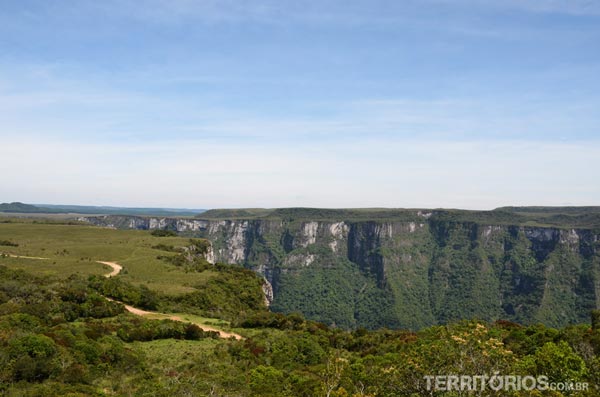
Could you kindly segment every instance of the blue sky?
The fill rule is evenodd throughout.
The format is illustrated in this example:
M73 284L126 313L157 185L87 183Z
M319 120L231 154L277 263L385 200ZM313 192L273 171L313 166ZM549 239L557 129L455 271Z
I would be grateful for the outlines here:
M600 184L594 176L600 155L600 2L587 0L262 1L162 1L0 1L0 161L0 201L207 208L302 206L347 207L452 207L485 209L503 205L600 205Z

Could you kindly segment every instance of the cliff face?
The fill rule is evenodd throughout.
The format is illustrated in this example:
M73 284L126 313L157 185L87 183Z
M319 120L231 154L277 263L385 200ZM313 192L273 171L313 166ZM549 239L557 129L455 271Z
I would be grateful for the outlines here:
M96 225L120 228L153 229L169 229L212 240L215 261L243 264L263 275L272 286L272 310L288 312L300 311L307 317L344 327L391 327L416 328L457 319L475 317L487 320L506 319L524 323L542 322L552 326L588 321L589 310L600 306L600 234L587 229L564 229L544 227L486 225L479 223L436 219L424 212L414 221L327 221L275 219L213 220L108 216L81 218Z

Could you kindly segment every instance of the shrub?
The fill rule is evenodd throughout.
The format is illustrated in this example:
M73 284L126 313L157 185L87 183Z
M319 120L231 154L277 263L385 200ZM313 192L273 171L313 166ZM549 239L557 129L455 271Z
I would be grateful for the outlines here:
M151 235L157 237L176 237L177 235L178 234L174 231L170 230L156 229L151 232Z

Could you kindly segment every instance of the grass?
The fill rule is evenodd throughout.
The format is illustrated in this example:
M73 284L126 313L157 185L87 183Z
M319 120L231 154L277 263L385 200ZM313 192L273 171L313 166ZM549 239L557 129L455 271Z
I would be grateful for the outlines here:
M86 261L82 261L46 260L42 260L22 258L12 258L0 257L0 264L1 264L13 269L20 269L40 275L51 275L64 274L68 275L76 273L81 274L94 274L99 275L109 273L109 268L106 266ZM0 249L0 252L5 251Z
M178 317L185 321L203 326L207 326L211 327L228 332L232 332L229 322L224 320L212 318L205 317L197 315L185 313L180 313L153 313L142 316L148 319L159 320L163 320L170 319L174 316ZM244 334L245 329L241 329L237 331L242 331L242 334Z
M173 313L169 315L177 316L181 318L186 321L193 322L210 326L218 327L220 329L229 329L230 325L228 321L217 319L209 318L197 315L185 313Z
M146 231L107 229L84 225L70 225L51 223L35 223L26 220L20 221L14 219L12 223L0 223L0 240L8 240L18 244L18 247L0 246L0 252L14 255L50 258L45 260L0 257L0 263L12 268L24 269L35 273L69 277L73 272L85 275L109 273L110 268L95 261L116 261L124 267L122 274L124 280L137 284L146 284L149 288L168 294L178 294L193 291L192 286L205 284L215 273L208 271L200 273L188 273L156 258L160 255L168 255L170 253L151 248L160 243L176 246L184 246L189 244L188 239L180 237L155 237Z
M184 367L192 363L200 357L212 353L215 346L222 342L218 340L208 338L197 341L170 339L166 339L144 342L135 342L128 344L134 349L143 352L148 359L150 363L156 365L160 363L160 367L176 369Z

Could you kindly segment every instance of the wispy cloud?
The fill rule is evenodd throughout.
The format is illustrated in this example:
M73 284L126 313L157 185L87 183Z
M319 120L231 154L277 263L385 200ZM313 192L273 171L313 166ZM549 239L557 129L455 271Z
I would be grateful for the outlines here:
M557 13L575 15L600 15L600 4L593 0L435 0L392 2L381 0L370 1L308 0L293 1L263 0L248 2L229 0L204 0L200 1L186 0L146 0L142 2L126 0L120 1L88 2L88 6L101 10L105 13L115 14L160 23L180 23L192 20L199 22L212 23L250 21L274 24L282 24L292 22L317 23L332 23L358 25L384 23L410 22L415 15L426 15L421 12L429 7L443 6L448 9L475 8L479 11L517 10L538 13Z
M50 202L74 202L94 204L227 207L234 206L307 206L354 207L358 206L491 208L508 204L560 205L566 203L593 204L600 193L600 187L589 183L587 176L600 155L600 143L566 143L478 141L458 142L437 140L426 142L408 139L385 142L366 137L354 142L337 142L319 147L306 142L292 146L276 143L234 144L196 142L95 144L75 144L71 141L10 139L3 143L4 160L20 172L4 174L0 192L4 198L37 201L41 197Z
M444 4L448 6L465 6L476 7L480 9L496 10L509 9L542 13L553 13L577 15L593 15L595 16L600 15L600 3L594 0L426 0L427 2L432 3Z
M595 128L600 125L600 117L595 110L600 104L596 97L562 94L566 98L552 99L539 94L517 95L509 93L474 97L462 95L424 99L410 98L372 98L311 102L305 102L295 110L278 114L255 107L250 103L234 107L212 102L212 95L176 96L158 96L151 92L141 92L131 87L103 87L101 83L45 74L38 87L34 84L25 84L20 91L8 90L0 91L0 107L6 110L0 115L1 135L22 134L31 136L53 135L86 141L192 139L227 140L245 138L286 142L310 139L325 140L351 140L367 135L385 140L417 136L424 139L467 140L485 137L496 139L542 139L553 140L576 139L598 139Z
M0 135L3 150L0 165L20 172L1 174L0 193L8 200L127 205L202 206L445 206L485 208L509 204L595 203L600 192L587 176L599 158L600 120L598 25L599 6L596 2L547 0L308 1L184 1L86 1L76 2L13 2L0 10L0 34L4 39L0 61Z

